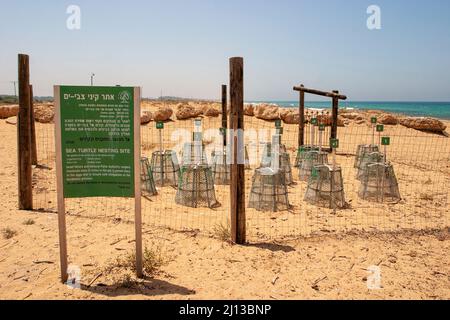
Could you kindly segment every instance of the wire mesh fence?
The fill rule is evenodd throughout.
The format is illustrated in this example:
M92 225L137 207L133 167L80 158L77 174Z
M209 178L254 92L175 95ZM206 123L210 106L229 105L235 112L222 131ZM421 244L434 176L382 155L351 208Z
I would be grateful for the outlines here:
M361 196L361 186L365 179L357 179L358 170L355 165L359 145L380 144L378 134L374 136L370 124L353 124L337 129L340 145L335 158L330 154L327 161L334 162L341 170L342 181L345 197L343 208L327 208L304 200L310 179L299 179L300 168L295 166L299 154L298 141L298 125L283 124L282 143L291 163L293 183L286 185L289 206L282 210L257 210L249 207L253 176L263 161L265 148L276 132L274 123L245 115L245 144L248 152L249 166L245 172L247 240L254 241L279 240L325 233L338 233L354 231L398 231L404 229L448 228L450 212L448 200L450 193L450 137L418 131L400 126L386 126L383 135L391 137L391 145L382 151L395 174L401 199L397 201L373 201L373 197ZM157 194L150 196L143 194L142 201L143 224L149 227L166 228L179 231L198 230L211 235L218 228L228 228L230 217L230 187L225 183L215 183L212 169L202 171L208 179L207 192L214 192L215 205L193 207L180 204L175 201L182 178L180 168L177 185L156 183ZM36 123L38 158L39 165L33 168L33 194L34 208L43 211L57 212L56 194L54 125ZM179 120L166 123L161 133L152 123L141 127L141 155L149 159L162 149L172 153L182 162L184 145L192 142L193 120ZM110 219L114 221L133 221L133 200L118 198L66 199L67 214L96 219ZM211 169L217 159L215 155L227 153L222 146L223 137L220 132L221 118L203 117L202 124L204 154ZM308 123L305 128L305 145L317 145L319 140L319 130ZM330 129L327 125L322 137L323 149L327 148ZM154 175L159 169L150 168Z

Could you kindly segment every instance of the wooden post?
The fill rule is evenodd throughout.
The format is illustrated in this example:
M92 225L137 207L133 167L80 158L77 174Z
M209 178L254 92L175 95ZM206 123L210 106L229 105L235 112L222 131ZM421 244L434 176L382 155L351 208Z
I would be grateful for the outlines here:
M304 115L305 109L305 95L304 91L300 91L299 108L299 130L298 143L298 147L300 147L304 145L304 136L305 118L305 113ZM302 84L300 87L304 87Z
M245 168L244 145L243 141L244 135L244 107L243 103L244 99L243 94L243 58L239 57L230 58L230 128L232 131L232 150L231 181L230 191L231 199L231 239L234 243L243 244L246 242L246 228L245 205Z
M19 92L19 110L17 122L18 162L18 186L19 210L32 210L33 206L32 199L32 180L31 137L30 96L29 73L29 59L28 55L19 54L18 59L18 70Z
M67 247L66 224L65 204L64 191L63 178L61 142L62 141L61 132L61 122L60 99L60 86L54 86L54 104L55 116L54 118L55 128L56 173L57 189L58 223L60 251L60 268L61 280L64 284L68 279L68 268Z
M141 129L140 120L140 114L141 92L140 87L136 87L134 90L134 161L134 173L135 195L135 236L136 258L136 273L138 278L143 278L143 256L142 233L142 225L141 202L141 187L140 168L141 144L140 127Z
M227 120L227 87L226 85L222 85L222 128L223 128L227 129L228 125ZM225 148L227 144L227 132L224 132L223 135L223 144Z
M37 156L36 135L35 131L35 127L34 106L34 102L33 87L34 86L30 85L30 109L31 137L31 157L32 165L38 165Z
M337 130L338 118L338 114L339 98L336 96L332 98L332 119L331 134L331 138L336 139L337 137ZM337 96L339 93L340 92L336 90L332 92L335 93Z

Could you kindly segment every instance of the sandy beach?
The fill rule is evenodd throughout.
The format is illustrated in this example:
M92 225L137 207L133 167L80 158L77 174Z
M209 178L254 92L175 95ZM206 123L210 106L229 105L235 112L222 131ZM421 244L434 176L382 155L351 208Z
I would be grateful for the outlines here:
M3 206L0 210L2 237L0 244L0 299L188 299L343 299L347 298L382 299L449 299L450 282L448 252L449 248L450 142L446 134L450 134L450 121L441 121L447 126L446 133L440 134L420 131L400 125L386 125L384 135L392 137L386 155L394 166L402 199L396 203L375 203L360 199L358 192L360 182L355 179L354 157L358 144L370 143L372 134L369 118L380 112L358 112L362 119L344 118L345 124L337 130L340 144L336 161L342 168L347 208L335 211L317 207L302 201L308 183L299 181L297 169L292 168L295 184L287 188L291 210L276 213L260 212L247 208L247 231L249 244L245 246L232 245L225 240L229 223L229 187L215 185L215 195L221 205L217 208L187 208L174 203L176 189L170 187L158 188L158 196L142 197L144 228L144 244L161 256L157 271L145 280L137 280L129 268L119 267L114 257L124 257L133 250L133 224L132 201L125 199L72 199L66 201L70 264L81 268L81 289L72 289L58 282L59 269L55 182L54 127L52 123L36 123L38 158L39 166L33 169L34 212L17 211L16 127L0 119L0 131L3 138L0 144L3 166L1 170ZM261 150L259 142L269 142L275 123L245 115L246 144L249 150L251 169L246 171L246 203L251 189L253 170L259 166ZM145 102L141 106L143 110L154 114L159 108L171 108L174 112L163 131L164 149L176 150L181 159L180 145L192 132L193 120L177 120L175 114L180 102ZM208 156L221 144L217 133L221 125L221 116L215 117L201 115ZM153 120L141 127L142 155L148 157L159 148L159 136ZM298 125L284 123L283 141L293 163L296 157ZM372 266L380 267L382 274L382 289L369 290L367 286L368 269ZM189 102L194 108L220 110L217 103ZM7 229L11 231L8 239L4 236ZM312 135L307 125L306 137Z

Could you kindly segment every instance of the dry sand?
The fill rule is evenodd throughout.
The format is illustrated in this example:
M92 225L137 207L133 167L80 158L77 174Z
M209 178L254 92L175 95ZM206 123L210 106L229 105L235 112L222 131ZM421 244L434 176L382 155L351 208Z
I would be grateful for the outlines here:
M357 195L358 183L354 180L353 157L357 145L370 140L370 129L365 125L353 125L338 130L342 148L337 160L343 167L346 195L350 208L333 213L304 203L302 199L306 184L299 182L295 168L294 177L298 184L289 189L290 200L294 207L290 212L271 214L247 210L249 246L233 246L219 239L221 226L227 225L229 193L227 186L218 186L216 195L222 206L216 210L183 208L174 203L175 189L161 188L158 196L143 200L144 242L151 250L161 250L165 263L153 277L143 281L135 281L130 270L115 269L113 273L105 270L115 259L132 251L134 232L130 200L89 199L68 201L68 227L69 263L81 267L81 289L71 289L59 283L59 258L57 218L54 212L26 212L17 210L16 127L0 120L2 166L0 170L3 205L0 209L0 229L10 228L18 233L9 239L0 238L0 299L221 299L344 299L348 298L375 299L450 299L449 221L450 149L448 138L397 126L387 126L387 133L394 139L388 153L395 167L403 200L397 204L375 204L360 200ZM53 125L37 124L40 164L50 167L33 169L35 185L35 207L50 211L55 210ZM142 128L143 154L148 155L157 148L157 134L152 123ZM381 267L382 288L374 291L367 288L367 269L373 265ZM177 121L166 124L165 134L166 148L173 148L170 138L176 129L191 130L192 121ZM284 141L294 157L296 137L296 125L285 125ZM246 129L272 129L274 124L246 116ZM220 127L219 119L207 118L204 122L204 129ZM246 171L247 197L251 184L251 171ZM29 218L34 224L24 225Z

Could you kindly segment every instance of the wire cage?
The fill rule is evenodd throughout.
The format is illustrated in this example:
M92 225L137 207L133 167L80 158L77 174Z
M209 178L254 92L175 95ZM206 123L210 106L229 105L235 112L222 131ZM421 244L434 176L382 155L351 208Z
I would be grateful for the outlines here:
M189 142L184 144L182 155L182 162L183 166L194 165L204 165L208 164L208 161L207 156L205 150L205 144L199 141L192 141L194 142Z
M377 202L398 202L401 198L398 183L392 163L373 163L367 165L367 168L364 172L359 190L359 197L365 200Z
M317 151L321 150L317 146L305 145L306 146L302 146L298 149L295 161L294 167L296 168L300 168L302 163L305 158L307 152L312 151Z
M368 164L379 163L385 162L384 161L384 156L382 153L378 152L373 152L371 153L367 153L363 154L361 159L359 165L356 178L357 180L361 180L363 176L367 175L366 174Z
M324 152L314 151L308 151L304 153L304 157L301 163L299 170L299 179L302 181L308 182L311 175L311 174L313 167L317 165L328 164L328 153Z
M290 156L286 149L285 145L281 144L280 145L278 156L278 164L275 164L276 151L272 147L272 143L266 143L265 145L264 152L260 167L262 168L266 167L270 167L275 168L275 166L283 171L285 175L285 184L290 185L294 183L291 165Z
M211 168L206 165L188 165L186 166L182 166L180 176L177 193L176 194L175 202L180 205L193 208L204 207L215 208L221 205L216 199L215 192L214 182Z
M224 151L213 151L211 155L212 159L212 171L215 185L229 185L231 177L230 172L230 166L229 162L227 158L227 153Z
M153 173L156 185L162 187L166 186L170 186L177 187L178 185L179 173L180 169L177 156L175 151L169 150L164 151L156 151L152 153L151 165L151 169Z
M307 189L305 194L304 201L317 206L333 209L343 208L346 206L343 181L342 174L342 170L340 166L322 165L318 165L313 167L312 173L308 183Z
M141 192L145 195L152 196L157 195L157 192L154 179L152 170L149 161L147 157L141 157L140 164L141 164L140 168L141 184Z
M378 145L371 145L365 144L363 145L358 145L354 164L354 168L359 168L363 157L365 153L366 154L376 152L380 152L379 147Z
M287 187L283 170L275 170L265 167L267 168L260 168L256 169L252 179L252 185L250 194L248 207L253 208L259 211L277 212L282 211L289 210L290 206L288 198L288 194Z

